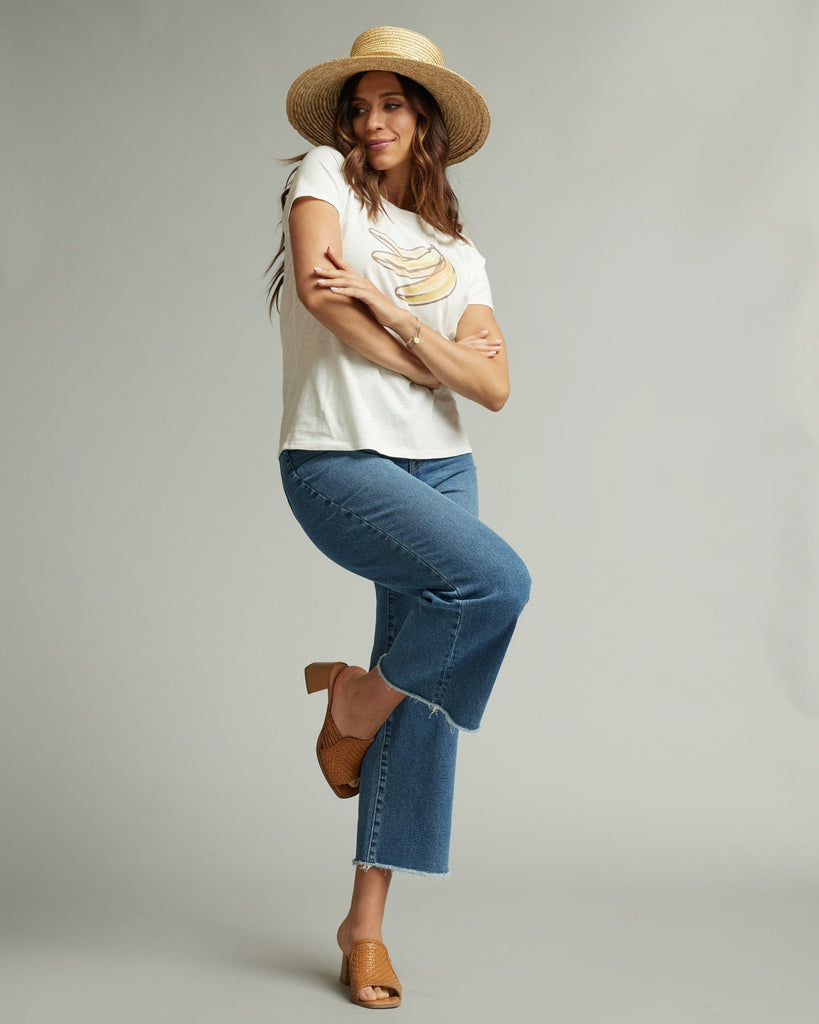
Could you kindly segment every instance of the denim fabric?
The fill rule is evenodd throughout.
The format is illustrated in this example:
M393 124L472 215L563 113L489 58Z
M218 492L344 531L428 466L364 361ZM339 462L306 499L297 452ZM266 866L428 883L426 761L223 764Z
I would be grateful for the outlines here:
M472 455L423 460L391 459L371 451L311 452L290 450L280 456L283 484L291 509L308 536L331 560L376 583L376 629L371 661L390 685L416 699L403 700L380 730L362 766L356 863L431 874L447 874L457 735L456 729L477 730L516 622L529 596L529 574L514 550L477 518L477 481Z

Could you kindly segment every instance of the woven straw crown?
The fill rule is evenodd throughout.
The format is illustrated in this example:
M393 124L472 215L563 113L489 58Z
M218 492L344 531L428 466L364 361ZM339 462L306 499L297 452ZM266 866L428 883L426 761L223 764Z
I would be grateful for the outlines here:
M450 139L449 164L464 160L482 146L489 132L490 122L489 110L481 94L464 78L445 67L443 54L431 40L411 30L395 27L384 26L366 30L354 41L349 57L330 61L312 67L300 75L289 89L286 104L288 119L301 136L316 145L334 145L334 123L339 95L345 82L359 72L375 70L390 71L410 78L422 85L434 96L441 109Z

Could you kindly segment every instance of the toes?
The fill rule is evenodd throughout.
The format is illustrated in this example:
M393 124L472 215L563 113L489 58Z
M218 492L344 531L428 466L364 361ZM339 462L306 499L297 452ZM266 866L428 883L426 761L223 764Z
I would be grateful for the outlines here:
M389 998L390 994L389 990L381 987L371 987L367 986L359 991L359 1000L364 1001L374 1001Z

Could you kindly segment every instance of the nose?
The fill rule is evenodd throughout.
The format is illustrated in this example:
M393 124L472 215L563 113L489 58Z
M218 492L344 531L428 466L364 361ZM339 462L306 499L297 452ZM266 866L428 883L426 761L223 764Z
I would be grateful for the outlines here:
M383 113L376 107L372 107L366 118L365 127L367 132L373 132L383 127Z

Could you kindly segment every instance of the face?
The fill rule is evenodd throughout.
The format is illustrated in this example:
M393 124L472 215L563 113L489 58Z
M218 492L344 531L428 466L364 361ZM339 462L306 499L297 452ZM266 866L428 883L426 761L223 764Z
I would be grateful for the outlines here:
M411 149L417 118L417 113L406 96L396 75L390 72L375 71L367 73L360 79L351 101L351 114L353 131L358 139L365 144L368 164L375 170L388 172L408 168L411 160Z

